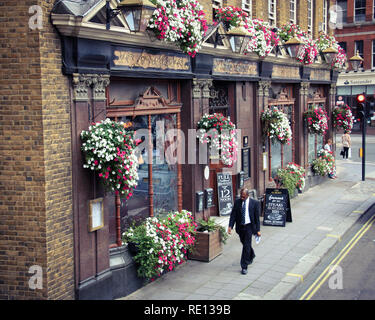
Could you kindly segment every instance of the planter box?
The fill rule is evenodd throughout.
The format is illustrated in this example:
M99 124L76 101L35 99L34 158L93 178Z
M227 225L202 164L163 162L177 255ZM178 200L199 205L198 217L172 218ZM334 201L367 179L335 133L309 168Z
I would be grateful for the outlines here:
M222 244L220 240L220 235L219 230L212 232L197 232L195 237L196 239L196 243L193 249L193 252L188 255L189 259L202 261L209 262L213 259L221 254L223 250Z

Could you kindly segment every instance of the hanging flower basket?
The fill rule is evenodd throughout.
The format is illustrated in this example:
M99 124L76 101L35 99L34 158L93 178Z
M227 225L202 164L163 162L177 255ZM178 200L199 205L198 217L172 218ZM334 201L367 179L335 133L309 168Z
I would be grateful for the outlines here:
M261 120L263 124L263 131L264 135L269 137L272 141L278 141L283 144L289 143L292 138L292 133L289 121L287 115L276 107L272 107L262 111L261 116Z
M326 111L324 110L320 107L316 106L312 106L312 108L308 110L304 113L304 118L307 124L307 129L308 127L309 132L313 134L324 135L328 129L328 117Z
M333 126L336 129L342 129L345 131L351 131L353 127L353 115L351 110L349 106L345 105L346 106L336 106L332 112Z
M138 171L137 173L138 161L135 152L136 143L133 136L134 132L125 130L123 122L116 122L109 119L90 125L89 130L81 132L82 145L81 149L84 153L85 157L85 161L83 167L97 172L100 179L107 191L114 192L122 197L130 198L133 194L133 188L137 187L138 179Z
M181 50L192 57L194 57L201 47L203 39L208 28L203 7L195 0L151 0L157 7L152 16L148 24L148 28L154 32L158 39L176 43Z
M300 49L297 55L297 60L307 65L314 63L314 62L317 57L318 53L318 49L315 41L304 31L298 25L294 24L285 24L279 29L278 34L281 40L285 44L289 40L295 37L297 39L303 44Z
M259 57L263 58L269 55L272 50L279 44L280 39L276 32L273 31L273 29L268 22L266 22L260 19L246 19L245 22L246 22L245 26L250 33L254 35L250 41L247 48L247 52L252 52L257 53Z
M331 48L335 49L339 52L338 53L335 59L332 63L332 67L335 67L341 69L345 67L347 60L346 52L345 51L338 43L334 36L331 36L323 32L320 32L319 37L316 41L318 50L322 53L325 50L331 47Z
M240 8L232 6L226 6L228 7L218 8L220 9L215 9L215 20L219 22L223 22L225 27L229 29L232 27L238 27L243 20L249 15Z
M221 156L221 160L224 164L228 166L232 166L237 159L237 142L236 135L235 126L230 120L219 113L212 114L205 114L198 123L197 126L198 132L197 132L200 143L205 144L203 143L211 144L211 151L213 148L215 152Z

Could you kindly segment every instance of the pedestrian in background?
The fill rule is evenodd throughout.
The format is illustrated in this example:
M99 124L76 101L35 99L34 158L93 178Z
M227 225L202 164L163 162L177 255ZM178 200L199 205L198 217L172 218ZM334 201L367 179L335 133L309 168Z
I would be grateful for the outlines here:
M332 151L332 139L328 139L326 144L324 146L324 150L325 150L333 154ZM332 170L328 175L328 177L332 179L336 179L336 167L334 162L332 169Z
M349 148L351 147L351 138L349 133L350 133L349 131L345 131L341 138L343 146L343 159L348 159Z
M241 198L235 201L230 217L228 229L228 234L230 234L234 226L237 233L239 234L240 240L243 246L240 263L242 270L242 274L247 274L248 265L252 263L255 256L251 243L253 233L259 237L261 236L260 229L260 222L259 218L260 214L260 201L250 198L248 189L242 188L240 192L240 196Z

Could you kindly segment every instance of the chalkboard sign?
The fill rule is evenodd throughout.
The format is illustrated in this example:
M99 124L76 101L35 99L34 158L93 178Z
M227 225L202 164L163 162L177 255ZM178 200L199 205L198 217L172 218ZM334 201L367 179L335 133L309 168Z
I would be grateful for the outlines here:
M233 196L232 179L232 175L228 173L217 173L217 183L218 201L219 215L222 216L226 215L230 215L232 210L233 204Z
M285 222L292 222L289 194L287 189L279 189L267 188L266 191L265 199L264 214L263 225L274 226L278 226L285 227Z

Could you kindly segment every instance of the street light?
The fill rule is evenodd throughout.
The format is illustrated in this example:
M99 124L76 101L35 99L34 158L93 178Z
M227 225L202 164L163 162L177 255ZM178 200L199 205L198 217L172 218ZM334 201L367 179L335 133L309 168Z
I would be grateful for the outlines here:
M352 67L355 70L353 71L358 71L359 68L361 64L364 59L359 55L359 51L357 51L356 55L352 57L349 59L351 63Z
M300 49L303 44L304 43L295 37L294 37L290 39L284 44L284 46L287 50L289 55L293 58L297 57L298 54Z
M227 34L233 52L242 54L245 50L247 47L252 36L252 34L244 27L243 22L237 27L233 28L227 32Z
M325 59L328 64L332 64L335 61L338 54L338 50L332 47L329 47L322 51Z

